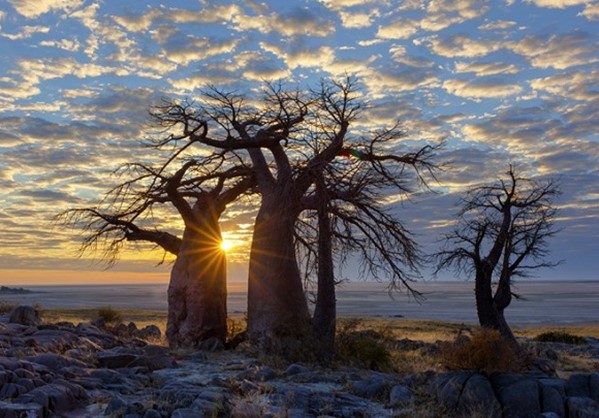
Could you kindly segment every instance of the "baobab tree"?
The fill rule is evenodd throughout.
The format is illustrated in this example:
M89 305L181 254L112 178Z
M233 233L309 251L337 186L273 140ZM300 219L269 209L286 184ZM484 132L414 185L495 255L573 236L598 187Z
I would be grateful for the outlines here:
M539 181L519 176L511 165L506 177L493 184L480 186L469 189L462 200L459 221L454 229L444 236L444 248L435 254L437 265L437 271L448 268L474 276L476 305L480 325L498 330L506 340L517 347L517 342L505 319L504 312L511 302L513 295L512 286L514 277L526 277L539 268L555 266L555 262L545 261L548 254L548 239L556 234L555 222L556 210L554 202L560 191L554 181Z
M61 222L83 229L82 251L102 249L102 257L110 265L116 261L122 247L128 242L144 241L155 244L176 257L171 271L168 292L168 318L166 334L171 347L194 347L213 337L224 344L227 332L226 285L226 259L221 247L222 240L219 219L227 205L252 189L254 183L252 172L238 159L214 153L192 158L189 154L194 143L186 140L182 142L179 133L173 131L165 115L174 111L170 104L166 108L162 106L154 108L152 114L154 119L163 130L150 143L157 154L165 151L168 157L163 164L156 166L145 163L129 163L118 171L127 179L108 192L100 206L67 210L58 216ZM161 224L164 229L163 220L153 216L156 209L165 207L178 214L183 228L181 236L158 228Z
M359 131L351 132L349 128L357 115L362 103L354 80L348 79L340 81L324 81L318 90L286 90L279 84L267 84L262 97L248 96L213 88L207 90L194 102L169 101L164 104L156 115L161 126L168 130L167 143L174 141L184 144L194 144L202 149L202 155L215 155L234 166L247 161L255 191L260 196L249 257L248 300L248 337L267 348L273 341L276 345L290 336L292 340L312 334L312 327L296 253L294 234L299 217L304 208L304 201L317 182L318 174L342 153L347 144L369 144L370 148L365 150L374 171L400 158L391 154L380 154L384 140L391 142L399 137L400 131L394 128L370 134L371 138L364 141ZM182 182L185 196L191 196L197 186ZM369 252L370 262L379 260L374 252ZM369 212L370 221L376 221L378 214Z
M427 186L427 179L434 179L437 166L432 162L435 152L441 145L425 145L412 152L377 154L375 149L389 149L393 144L398 151L402 148L397 144L406 134L396 125L372 134L367 140L355 141L352 148L343 148L338 157L316 174L315 188L304 200L305 215L297 225L297 236L298 250L301 254L306 278L316 272L316 286L317 290L313 320L314 329L324 358L334 353L335 326L336 322L335 263L340 268L348 258L357 258L361 263L362 272L366 277L388 281L390 290L405 290L416 298L422 295L413 287L422 258L417 244L406 226L397 216L398 208L385 202L385 197L393 194L396 199L407 198L414 190Z

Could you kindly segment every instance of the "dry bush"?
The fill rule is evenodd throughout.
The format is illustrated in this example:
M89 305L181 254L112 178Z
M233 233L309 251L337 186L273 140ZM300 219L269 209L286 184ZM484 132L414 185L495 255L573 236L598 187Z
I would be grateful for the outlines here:
M338 328L336 341L337 353L341 360L346 361L357 366L368 368L374 370L389 370L391 367L391 355L385 344L386 335L382 332L378 332L373 330L357 330L360 324L360 320L350 320L342 322Z
M472 334L471 338L463 340L458 343L441 343L440 359L444 367L450 370L470 370L487 373L495 372L516 371L521 371L524 367L524 363L514 348L506 341L502 337L499 331L482 327L474 330Z
M109 306L107 307L102 307L98 309L97 313L98 317L102 319L105 323L110 324L114 324L119 323L123 321L123 317L121 313L113 308Z
M570 344L577 345L583 345L588 343L585 338L562 331L548 331L550 332L545 332L538 335L534 338L536 341L545 342L554 342Z
M0 301L0 314L4 314L12 312L18 305L16 304L4 301Z

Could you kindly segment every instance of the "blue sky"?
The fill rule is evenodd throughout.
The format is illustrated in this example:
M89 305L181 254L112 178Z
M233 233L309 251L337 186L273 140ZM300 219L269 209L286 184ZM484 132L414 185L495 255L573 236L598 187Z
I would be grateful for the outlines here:
M599 2L591 0L450 0L428 1L340 0L269 2L241 1L176 1L166 2L62 0L0 0L0 231L0 281L18 277L55 277L60 270L70 277L84 277L78 272L102 269L76 257L76 237L73 232L52 226L51 218L62 209L92 205L116 179L108 174L121 163L144 156L137 142L146 134L148 108L162 97L192 97L208 84L247 91L257 88L263 80L282 80L314 87L320 78L351 74L358 78L368 102L363 118L373 125L388 123L399 117L412 140L448 143L439 160L452 162L440 176L439 194L424 194L398 209L428 251L435 248L434 241L453 218L456 202L466 186L491 181L512 163L530 177L557 177L563 185L558 226L564 230L552 242L552 257L566 262L552 271L539 272L539 278L599 280L599 30ZM161 254L145 251L124 252L116 271L157 272L155 265ZM225 231L237 244L237 259L241 258L250 233L251 219L237 219L233 210L225 221ZM243 276L242 267L232 266L233 275Z

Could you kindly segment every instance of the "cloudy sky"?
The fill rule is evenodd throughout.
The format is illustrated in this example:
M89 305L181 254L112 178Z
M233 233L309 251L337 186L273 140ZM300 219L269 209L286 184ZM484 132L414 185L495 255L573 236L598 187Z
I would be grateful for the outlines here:
M247 91L264 81L281 79L304 86L315 86L320 78L355 74L369 103L365 114L372 123L387 123L398 117L414 140L447 142L441 160L451 163L440 176L439 194L424 194L398 210L428 251L456 210L456 201L465 187L496 178L512 163L529 176L558 178L562 186L559 225L563 230L552 243L552 259L565 259L565 263L552 271L539 272L539 278L599 279L599 2L595 0L479 0L393 1L389 0L207 1L173 1L165 2L70 0L0 0L0 283L24 284L48 280L166 279L168 266L155 267L161 253L132 251L123 253L121 262L108 272L76 254L76 233L52 225L52 217L63 209L92 205L115 180L109 173L121 163L142 156L138 141L146 134L148 108L162 97L192 97L208 84ZM238 259L249 232L246 223L240 232L234 219L227 219L223 227L230 238L238 240ZM242 268L232 264L232 276L243 277Z

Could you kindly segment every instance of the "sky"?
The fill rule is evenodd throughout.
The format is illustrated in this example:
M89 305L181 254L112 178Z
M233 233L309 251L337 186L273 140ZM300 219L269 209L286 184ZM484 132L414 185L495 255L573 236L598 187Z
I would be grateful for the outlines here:
M119 262L109 271L89 254L78 258L78 232L54 224L53 217L64 209L94 205L118 179L110 173L122 163L143 158L146 151L138 141L148 134L148 110L162 98L194 98L209 84L228 90L253 91L265 81L278 80L305 88L317 86L321 78L355 75L367 103L363 117L373 124L384 124L399 119L413 141L446 143L438 161L447 164L434 187L437 193L423 193L397 208L399 217L414 231L425 252L435 250L438 238L453 221L459 197L467 187L493 180L514 164L523 174L540 179L555 178L561 185L558 226L562 230L551 243L551 260L565 260L558 268L539 272L539 279L599 280L599 2L595 0L447 0L425 1L349 0L269 1L173 1L165 2L69 0L0 0L0 232L0 284L150 281L168 280L169 262L158 265L163 255L146 247L124 251ZM231 280L244 280L244 260L251 231L251 219L227 215L222 225L226 235L234 244L229 268Z

